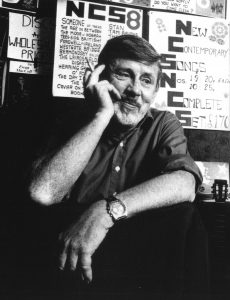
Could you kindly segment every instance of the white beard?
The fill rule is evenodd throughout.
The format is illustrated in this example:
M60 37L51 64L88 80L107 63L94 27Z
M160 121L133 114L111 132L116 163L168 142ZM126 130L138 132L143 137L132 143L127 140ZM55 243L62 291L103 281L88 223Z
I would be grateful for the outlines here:
M147 104L141 107L142 108L136 107L129 107L131 108L122 105L118 102L114 103L114 116L117 121L122 125L129 127L133 127L137 125L143 118L147 112L149 108L149 105Z

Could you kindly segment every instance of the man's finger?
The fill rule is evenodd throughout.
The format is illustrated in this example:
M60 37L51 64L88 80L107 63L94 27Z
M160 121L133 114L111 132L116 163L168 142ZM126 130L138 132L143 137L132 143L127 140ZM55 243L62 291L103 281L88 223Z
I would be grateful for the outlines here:
M113 100L115 100L113 102L119 101L121 98L121 96L118 90L111 84L110 92L112 99Z
M67 252L65 248L64 251L63 250L59 257L59 268L60 270L64 270L67 258Z
M89 77L88 85L94 85L99 81L99 77L105 68L105 65L103 64L98 66L93 70L93 72L91 74L90 79Z
M75 271L77 264L78 258L77 249L73 248L75 249L71 249L69 256L69 266L71 271Z
M92 270L91 265L92 261L91 256L89 253L83 253L82 252L80 261L80 266L83 277L86 282L91 282L93 277L92 274Z

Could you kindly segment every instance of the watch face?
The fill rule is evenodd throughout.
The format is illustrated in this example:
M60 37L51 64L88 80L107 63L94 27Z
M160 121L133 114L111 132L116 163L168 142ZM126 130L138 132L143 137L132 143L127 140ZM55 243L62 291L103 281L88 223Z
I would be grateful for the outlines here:
M127 216L126 209L125 205L124 205L118 201L114 201L110 203L110 212L116 220L121 218Z

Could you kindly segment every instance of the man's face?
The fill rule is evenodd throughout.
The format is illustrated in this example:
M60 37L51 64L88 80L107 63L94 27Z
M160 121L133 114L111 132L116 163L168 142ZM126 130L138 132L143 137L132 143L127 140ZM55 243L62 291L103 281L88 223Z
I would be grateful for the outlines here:
M148 65L144 63L131 60L123 59L116 59L111 68L112 70L110 71L108 80L119 92L121 96L121 100L114 102L114 109L115 111L114 116L117 121L122 125L129 127L133 127L137 125L145 115L149 109L154 100L157 90L157 80L159 69L156 64Z

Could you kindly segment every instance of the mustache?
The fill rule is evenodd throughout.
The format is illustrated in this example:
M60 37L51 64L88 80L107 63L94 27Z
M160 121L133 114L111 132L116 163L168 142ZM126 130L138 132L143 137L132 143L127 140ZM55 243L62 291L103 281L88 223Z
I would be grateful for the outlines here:
M124 96L121 95L121 99L118 101L122 103L126 103L128 104L136 107L139 108L141 107L141 104L138 102L137 101L135 98Z

